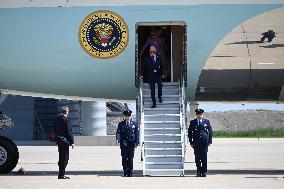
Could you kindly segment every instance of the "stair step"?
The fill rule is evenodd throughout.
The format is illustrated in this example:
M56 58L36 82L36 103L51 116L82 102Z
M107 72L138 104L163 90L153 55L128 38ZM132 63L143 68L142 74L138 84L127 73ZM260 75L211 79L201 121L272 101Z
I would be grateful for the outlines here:
M183 169L145 169L144 174L145 175L159 176L163 175L163 176L167 175L171 176L170 175L180 176L184 175L184 173Z
M175 131L179 131L181 129L179 124L174 124L172 125L168 124L168 126L162 125L161 125L160 129L158 126L161 124L157 125L159 124L144 124L144 129L145 127L144 131L149 131L149 132L153 131L154 132L158 131L164 133L164 132Z
M162 171L160 170L165 171L183 171L183 169L168 169L164 168L166 169L147 169L147 171Z
M172 157L180 157L176 155L182 155L182 148L171 150L149 150L149 148L148 148L144 150L144 153L145 157L151 157L152 154L152 157L156 157L155 155L159 155L157 157L163 157L161 156Z
M157 129L144 129L144 136L148 135L157 134L161 134L159 135L166 134L180 134L181 132L180 127L176 128L164 129L159 128Z
M156 169L165 169L163 170L167 169L165 170L170 169L181 169L183 168L183 164L145 164L145 169L149 170Z
M144 123L147 122L145 123L149 123L149 121L178 121L178 122L180 121L180 117L178 116L162 115L154 115L156 116L150 115L144 115Z
M165 94L168 92L177 92L179 95L179 88L165 88L167 89L162 89L162 93ZM149 88L143 88L143 93L148 92L150 93L151 91L151 89ZM159 89L155 88L155 92L158 92L158 90Z
M182 155L177 156L175 155L170 156L169 154L169 156L153 155L145 155L144 159L146 163L147 162L179 162L183 161L183 159Z
M174 85L179 86L179 83L177 82L163 82L163 84L162 82L163 86L170 86ZM149 83L143 83L144 86L149 86ZM156 85L157 85L157 84L156 83Z
M175 123L154 123L144 122L144 129L162 129L160 130L166 129L164 130L171 129L180 129L180 125L179 121Z
M182 157L182 155L145 155L146 159L148 157L152 158L155 157L159 158L163 158L166 157L164 158L171 157Z
M153 171L151 172L158 171L156 172L161 171L168 171L172 172L177 171L183 171L183 169L170 169L164 168L166 169L144 169L147 171Z
M181 136L181 134L150 134L148 135L144 135L144 137L149 137L162 136L166 137L177 136Z
M183 142L180 141L144 141L144 143L163 143L161 144L165 143L168 144L172 144L177 143L178 144Z
M182 148L182 143L144 143L144 148Z
M152 131L159 130L157 131L166 130L180 130L180 128L144 128L145 131L150 131L154 130Z
M157 131L159 129L162 131L167 131L180 130L181 128L180 129L180 124L168 124L164 125L160 124L144 124L145 131L152 131L147 129L149 129L153 128L154 131ZM160 126L162 127L159 127Z
M146 150L155 150L159 151L168 150L182 150L182 148L143 148Z
M179 91L177 91L174 89L170 90L163 90L162 93L163 96L161 97L165 96L170 95L179 95ZM148 90L143 91L143 96L147 95L151 95L151 93L150 89ZM155 97L158 98L158 93L159 92L155 91Z
M159 115L164 115L175 116L179 116L180 114L180 112L179 108L144 108L144 115L154 115L152 116Z
M164 101L161 103L160 104L158 100L156 106L156 108L179 108L180 106L179 101ZM147 108L151 108L153 103L151 102L153 101L148 101L144 102L144 109Z
M174 84L166 84L168 83L165 84L164 82L162 87L165 88L179 88L179 85L177 84L178 85ZM147 83L145 83L142 88L145 89L146 88L150 88L150 85ZM158 88L158 86L159 85L155 84L155 88Z
M178 88L174 88L172 89L162 89L162 94L165 95L179 95L179 90ZM149 89L143 89L143 95L147 95L151 94L151 90ZM158 91L156 88L155 93L155 94L158 98L157 94L158 96Z
M144 117L178 117L181 115L178 113L166 113L154 112L153 114L149 114L149 112L144 112Z
M179 101L163 101L162 104L179 104ZM152 105L152 102L144 102L144 106L145 105L147 104ZM159 104L159 103L158 102L158 104Z
M163 94L166 94L166 92L172 90L177 92L178 95L179 93L179 89L180 89L178 84L172 83L163 83L163 89L162 87ZM144 93L144 91L150 91L150 87L148 83L145 83L142 88ZM155 83L155 87L156 95L158 90L158 85L156 84Z
M145 136L144 140L145 139L147 141L152 141L152 140L164 142L171 141L179 141L181 140L181 136Z
M179 92L179 86L171 85L167 85L162 87L162 91L174 90ZM144 90L150 90L150 86L144 86L142 89L144 93ZM155 91L159 90L158 89L158 87L156 84L155 86ZM157 92L156 94L158 94ZM164 95L164 92L163 93Z
M168 95L165 97L166 96L162 96L163 100L163 103L169 101L179 101L179 95ZM143 97L143 101L146 102L150 103L151 101L152 103L152 97L151 99L150 95L144 95ZM159 103L159 102L157 98L156 97L157 103L158 105Z
M174 97L178 97L179 99L179 95L163 95L162 98L167 98ZM146 98L151 98L151 97L150 93L149 95L145 94L145 95L142 96Z
M184 163L182 162L145 162L145 164L152 165L152 164L161 165L179 165Z
M150 110L153 111L151 110L161 111L174 110L179 110L179 108L144 108L144 111L148 111Z
M145 121L143 122L147 124L148 123L160 124L159 123L165 124L170 123L175 123L179 124L181 122L179 121Z
M163 85L179 85L179 82L163 82ZM145 83L147 82L143 83L145 85L149 85L149 83Z
M157 103L156 106L158 108L179 108L180 107L179 104L167 104L161 103L163 104ZM152 106L152 101L151 104L148 104L144 105L144 108L151 108Z

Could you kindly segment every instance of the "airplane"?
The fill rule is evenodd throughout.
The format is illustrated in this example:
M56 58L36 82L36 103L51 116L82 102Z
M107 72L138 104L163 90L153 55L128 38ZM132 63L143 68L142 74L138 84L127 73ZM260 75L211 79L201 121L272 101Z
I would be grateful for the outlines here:
M0 90L2 94L9 94L38 97L79 100L86 101L103 99L128 100L135 100L138 95L141 82L147 83L147 78L140 79L142 61L148 54L147 40L160 39L160 53L165 69L164 83L181 83L184 89L185 100L189 102L204 101L282 101L284 97L284 53L283 49L284 39L284 0L218 0L214 1L204 0L178 0L174 1L166 0L151 1L147 0L128 1L88 0L60 0L50 1L16 0L6 1L0 0ZM276 31L272 41L260 42L261 34L269 30ZM9 172L15 167L15 163L4 170L3 163L0 167L0 173ZM2 142L5 138L1 137L0 149L4 153Z

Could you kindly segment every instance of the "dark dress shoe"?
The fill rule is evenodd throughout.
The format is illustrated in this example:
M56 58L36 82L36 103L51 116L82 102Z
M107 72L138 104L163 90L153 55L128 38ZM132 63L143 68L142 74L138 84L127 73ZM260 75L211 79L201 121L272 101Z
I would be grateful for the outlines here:
M162 98L160 98L159 101L161 104L163 102Z
M153 104L151 108L156 108L156 104Z
M70 179L70 177L64 176L58 176L58 179Z
M201 177L201 173L199 171L196 175L196 177Z
M207 174L203 173L202 172L201 177L206 177L206 175Z

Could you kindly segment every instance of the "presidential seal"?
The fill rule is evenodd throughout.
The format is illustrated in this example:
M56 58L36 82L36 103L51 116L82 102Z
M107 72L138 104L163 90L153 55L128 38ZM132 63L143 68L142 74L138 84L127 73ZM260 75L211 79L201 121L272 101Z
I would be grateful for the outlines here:
M82 48L91 56L104 59L114 57L120 54L126 47L128 43L128 28L126 22L117 14L111 11L105 10L99 10L88 15L81 24L80 29L78 34L80 43Z

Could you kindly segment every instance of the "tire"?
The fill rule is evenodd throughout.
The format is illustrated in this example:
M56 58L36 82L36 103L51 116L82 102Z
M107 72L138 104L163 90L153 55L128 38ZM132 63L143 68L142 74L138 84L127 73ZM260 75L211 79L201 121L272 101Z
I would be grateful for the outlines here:
M19 156L18 148L14 142L8 138L3 136L0 136L0 174L10 173L16 166L18 162Z

